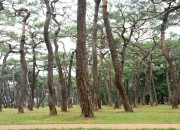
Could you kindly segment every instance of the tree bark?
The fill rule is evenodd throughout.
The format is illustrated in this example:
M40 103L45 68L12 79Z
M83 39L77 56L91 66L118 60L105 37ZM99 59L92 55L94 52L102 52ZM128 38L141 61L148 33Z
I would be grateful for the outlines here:
M70 94L71 90L70 92L72 85L71 77L71 73L73 62L74 53L77 51L73 51L71 55L69 67L68 78L67 86L67 90L68 94L67 93L68 104L68 108L72 108L72 104L71 93ZM71 103L71 104L70 105L70 103Z
M139 79L140 79L140 69L141 69L140 67L141 67L141 65L139 65L139 68L137 68L137 74L135 72L133 72L133 80L134 80L134 83L133 83L135 88L135 100L134 100L134 107L137 107L138 106L138 100L139 100ZM137 66L134 69L135 69ZM134 71L135 71L135 70Z
M146 93L148 86L148 75L146 71L147 70L144 71L145 77L145 84L143 92L142 103L142 105L145 105L145 99Z
M11 49L11 45L9 45L9 49L8 52L5 53L3 60L1 72L0 79L0 112L2 112L2 108L3 98L3 92L2 94L4 87L5 81L4 77L6 66L6 61L8 57L12 50Z
M166 75L166 79L168 90L168 103L171 104L172 104L172 93L169 79L169 75L168 71L167 62L165 64Z
M62 88L62 98L61 111L66 112L67 110L67 93L65 80L64 76L61 62L59 57L58 50L57 38L60 31L60 25L59 23L53 15L53 19L56 23L58 27L56 31L55 30L54 39L55 53L55 57L58 70L59 77L59 81Z
M93 73L93 87L94 91L93 102L93 109L94 111L98 111L99 107L98 109L99 93L98 78L97 63L98 65L97 60L97 51L96 47L97 35L97 21L99 9L99 5L100 3L95 2L95 8L93 24L93 34L92 45L93 65L92 69Z
M49 27L51 18L51 14L52 12L49 4L49 0L45 0L46 7L47 9L46 14L46 18L44 26L44 37L46 45L48 52L48 80L47 82L50 95L49 96L49 102L48 106L49 104L50 115L57 115L56 104L56 98L55 89L53 85L53 52L51 44L49 38Z
M14 108L18 108L17 107L18 93L17 84L15 86L15 71L16 67L14 64L14 67L12 69L12 76L13 88L14 88L13 93L14 101L13 99L13 104Z
M106 91L107 93L108 105L111 106L112 106L111 95L111 94L108 81L106 77L106 75L104 75L104 79Z
M171 77L173 85L174 92L172 104L172 108L178 108L178 96L179 92L178 87L179 87L177 74L175 73L177 72L176 68L176 64L174 59L172 55L170 54L170 50L168 48L165 43L165 33L166 27L168 20L169 14L179 9L180 7L180 5L178 5L173 7L169 6L168 8L165 8L162 22L161 27L161 42L162 50L163 54L167 61L170 67Z
M37 46L37 44L35 42L33 32L31 35L32 41L32 45L33 59L33 63L32 78L32 85L30 85L31 87L31 96L29 106L29 110L32 111L33 111L34 101L34 93L36 86L36 69L35 71L36 63L36 58L35 49Z
M155 89L154 81L153 77L153 73L152 72L153 69L152 66L153 68L152 63L152 55L150 55L149 66L149 77L150 83L150 87L153 91L154 95L154 100L156 105L158 105L157 96Z
M119 90L121 95L124 108L126 112L133 112L133 110L130 104L127 96L126 91L124 87L122 82L121 67L119 60L118 55L116 48L116 47L113 37L111 30L108 16L107 7L107 0L103 0L103 15L104 23L106 30L108 45L110 49L113 65L115 72L115 76L116 86L117 86Z
M86 43L86 0L78 0L77 20L77 45L76 62L76 72L77 86L79 91L80 97L80 101L82 113L81 117L93 117L94 115L92 110L92 106L90 97L89 84L87 70L87 60Z
M21 71L21 79L20 94L18 100L18 113L24 113L24 109L23 109L25 98L25 91L27 83L27 71L28 73L27 69L27 65L25 57L25 50L24 46L26 42L25 41L25 32L26 22L29 17L30 17L30 13L27 9L23 8L21 8L17 11L24 12L26 12L27 15L24 17L22 22L23 22L22 34L20 46L20 55Z

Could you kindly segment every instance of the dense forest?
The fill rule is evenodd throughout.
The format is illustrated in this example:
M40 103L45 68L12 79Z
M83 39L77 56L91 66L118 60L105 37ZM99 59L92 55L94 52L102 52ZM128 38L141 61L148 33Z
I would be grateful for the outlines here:
M16 108L19 113L24 113L25 106L31 111L35 108L49 106L50 115L57 115L57 107L61 107L61 111L65 112L71 109L75 105L81 105L81 116L86 117L94 117L94 111L98 111L104 105L118 108L122 105L125 112L133 112L133 108L139 105L148 105L155 106L159 104L167 104L175 110L180 102L180 0L93 0L65 0L0 0L0 103L0 113L6 108Z

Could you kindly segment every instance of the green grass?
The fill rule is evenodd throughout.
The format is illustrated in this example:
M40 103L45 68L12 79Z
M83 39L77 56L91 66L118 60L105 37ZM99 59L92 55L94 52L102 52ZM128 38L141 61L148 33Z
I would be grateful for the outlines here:
M161 105L157 106L153 106L155 107L147 106L139 106L138 108L134 108L134 112L132 113L125 113L122 107L119 109L115 109L111 107L103 107L101 111L95 112L95 117L91 119L84 119L80 117L80 111L81 113L79 106L74 106L74 108L69 110L69 112L61 112L59 107L58 110L58 115L56 116L49 116L49 110L47 106L47 108L43 108L37 109L35 107L33 112L31 112L26 109L24 114L19 114L17 113L17 109L3 109L3 112L0 113L0 125L11 124L63 124L67 124L84 123L91 124L96 123L94 124L124 123L180 123L180 109L172 109L171 106L165 105Z

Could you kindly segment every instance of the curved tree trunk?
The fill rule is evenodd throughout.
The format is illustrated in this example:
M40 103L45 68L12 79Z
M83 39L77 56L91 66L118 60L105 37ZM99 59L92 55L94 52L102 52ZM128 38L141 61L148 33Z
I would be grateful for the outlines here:
M49 4L49 0L45 0L46 7L47 9L46 14L46 18L44 26L44 37L46 45L48 52L48 80L47 82L49 90L50 95L49 96L49 103L50 115L57 115L56 104L56 98L55 89L53 85L53 52L51 44L49 38L49 26L51 18L51 14L52 12Z
M54 34L54 39L55 53L56 65L57 63L59 77L59 81L62 88L62 98L61 111L66 112L67 110L67 93L65 80L64 76L61 62L59 57L58 50L58 46L57 41L58 35L60 31L60 24L56 19L55 15L53 15L53 19L57 25L58 27ZM53 9L54 11L54 8Z
M126 112L133 112L133 110L130 104L127 96L126 91L124 87L122 82L121 67L119 60L118 55L116 48L116 47L112 34L109 21L107 9L107 0L103 0L103 14L104 24L106 28L107 37L108 43L108 45L110 49L113 65L115 72L115 76L116 86L117 86L119 90L121 95L124 108Z
M176 73L177 73L175 60L174 59L172 55L170 54L169 50L166 45L165 42L165 32L168 20L169 14L179 9L180 7L180 5L178 5L174 7L169 6L167 9L166 7L164 11L163 20L161 26L161 42L162 50L163 54L167 61L170 67L171 77L173 85L174 92L172 104L172 108L178 108L178 97L179 91L178 86L179 88L178 78Z
M58 52L58 48L57 39L56 41L54 37L55 52L56 63L58 68L59 80L60 84L62 88L62 98L61 111L62 111L66 112L67 110L67 101L66 90L65 81L62 69L62 67L59 57Z
M25 32L26 22L29 17L30 17L30 13L27 9L23 8L21 8L18 10L15 11L26 12L27 15L24 17L22 22L23 22L22 34L20 46L20 56L21 70L21 74L20 93L18 100L18 113L24 113L24 109L23 109L25 98L25 91L27 83L27 71L28 73L27 69L27 65L25 57L25 50L24 46L26 42L25 41Z
M93 28L93 32L92 47L93 67L92 69L93 73L93 87L94 91L93 104L93 110L96 111L98 110L99 93L98 78L97 63L97 52L96 48L97 34L97 21L99 9L99 4L101 3L95 2L95 10L94 15Z
M86 0L78 0L77 20L77 45L76 62L76 72L77 86L79 91L80 97L80 101L82 113L82 117L93 117L94 115L92 110L92 106L90 97L89 84L87 70L88 65L87 62L86 42Z

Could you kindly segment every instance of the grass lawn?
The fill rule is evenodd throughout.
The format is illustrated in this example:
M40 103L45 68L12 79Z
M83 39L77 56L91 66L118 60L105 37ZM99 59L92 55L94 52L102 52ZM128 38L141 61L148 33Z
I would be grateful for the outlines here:
M101 111L95 112L95 117L91 119L82 119L80 116L80 108L79 106L75 106L67 112L62 112L61 113L60 108L57 108L58 112L58 116L49 116L49 108L47 107L38 109L34 108L34 111L31 112L26 109L24 114L19 114L17 113L17 109L3 109L3 112L0 113L0 125L11 124L41 124L74 124L78 123L97 124L121 123L180 123L180 109L172 109L171 106L165 105L160 105L158 106L152 106L154 107L148 106L140 106L137 108L133 108L134 112L132 113L125 113L122 106L120 109L115 109L111 107L107 107L103 106Z

